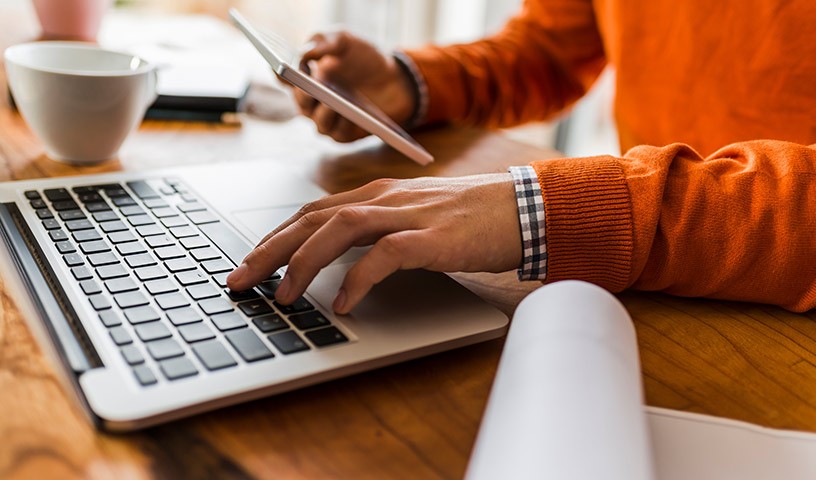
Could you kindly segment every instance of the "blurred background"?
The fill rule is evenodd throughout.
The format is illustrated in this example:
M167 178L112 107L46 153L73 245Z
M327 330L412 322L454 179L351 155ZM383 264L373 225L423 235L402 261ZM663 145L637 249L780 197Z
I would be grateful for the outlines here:
M300 45L314 32L328 29L345 28L372 41L386 50L402 47L415 47L430 43L444 44L470 41L497 31L520 7L522 0L114 0L114 8L103 23L100 41L107 46L119 46L130 49L140 36L150 37L178 35L177 23L167 23L166 18L183 18L188 15L204 15L225 20L229 7L237 7L259 28L279 34L294 46ZM619 153L612 113L614 73L606 71L588 96L569 112L552 122L528 125L507 130L508 135L518 140L541 146L557 148L569 156L581 156ZM30 0L0 0L0 5L31 9L31 20L36 22ZM155 28L139 28L140 24L132 21L136 18L153 20L140 22ZM199 36L211 23L198 22Z

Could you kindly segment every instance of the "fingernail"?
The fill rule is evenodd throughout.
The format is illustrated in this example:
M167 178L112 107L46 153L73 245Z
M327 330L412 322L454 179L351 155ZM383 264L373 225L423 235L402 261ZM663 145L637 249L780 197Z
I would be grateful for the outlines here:
M231 283L239 281L245 274L248 269L248 265L246 263L242 263L239 267L232 272L230 274L227 278L227 283Z
M281 282L276 291L275 295L276 299L280 301L284 301L287 299L291 285L291 281L288 275L286 275Z
M333 303L333 310L336 312L340 312L344 308L347 298L345 290L342 287L338 292L338 293Z

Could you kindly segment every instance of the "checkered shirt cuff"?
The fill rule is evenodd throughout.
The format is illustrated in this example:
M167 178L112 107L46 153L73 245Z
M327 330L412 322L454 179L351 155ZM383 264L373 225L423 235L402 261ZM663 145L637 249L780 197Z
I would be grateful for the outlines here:
M518 271L519 280L545 280L547 272L547 255L545 229L545 217L543 197L536 171L531 167L510 167L509 171L513 176L520 222L523 254L521 266Z
M398 64L408 76L414 88L414 93L415 103L414 110L411 116L404 126L407 129L411 129L423 124L427 116L429 105L429 96L428 85L416 64L410 56L401 51L397 51L392 54Z

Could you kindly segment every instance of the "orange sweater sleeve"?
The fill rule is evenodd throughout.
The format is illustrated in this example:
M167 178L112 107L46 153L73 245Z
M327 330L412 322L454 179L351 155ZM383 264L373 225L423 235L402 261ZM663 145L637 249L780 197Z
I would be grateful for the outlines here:
M514 18L495 36L469 44L440 47L431 46L406 52L416 64L428 87L428 106L427 123L445 121L494 127L505 127L529 121L545 119L560 111L583 95L595 80L605 64L604 51L591 0L526 0L520 14Z
M630 150L623 158L603 157L546 160L533 163L544 195L548 263L547 282L581 278L616 292L627 288L663 291L677 295L777 304L792 311L804 311L816 307L816 144L809 147L785 142L764 140L730 145L704 159L689 147L677 144L660 148L642 146Z

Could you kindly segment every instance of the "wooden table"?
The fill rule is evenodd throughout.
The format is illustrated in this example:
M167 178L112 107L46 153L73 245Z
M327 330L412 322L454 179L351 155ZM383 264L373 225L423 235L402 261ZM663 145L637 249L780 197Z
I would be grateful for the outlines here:
M0 478L246 478L460 478L465 470L503 343L496 340L198 416L133 434L113 435L98 432L88 425L61 391L50 367L43 359L4 288L0 289ZM746 304L684 299L664 295L631 292L620 295L636 324L648 404L734 418L774 427L816 430L816 325L813 314L795 315L777 308ZM125 145L120 160L91 168L77 168L49 160L22 120L3 102L0 106L0 181L19 179L265 157L271 162L287 162L303 151L314 153L314 159L297 165L324 189L334 192L354 187L381 176L456 175L504 170L508 166L554 155L506 139L499 134L475 130L445 130L422 133L418 138L438 157L438 163L423 169L372 142L344 149L316 136L308 122L300 118L278 125L248 118L242 127L156 122L146 123ZM460 280L507 313L538 284L517 282L512 273L459 275ZM0 92L6 88L0 76Z

